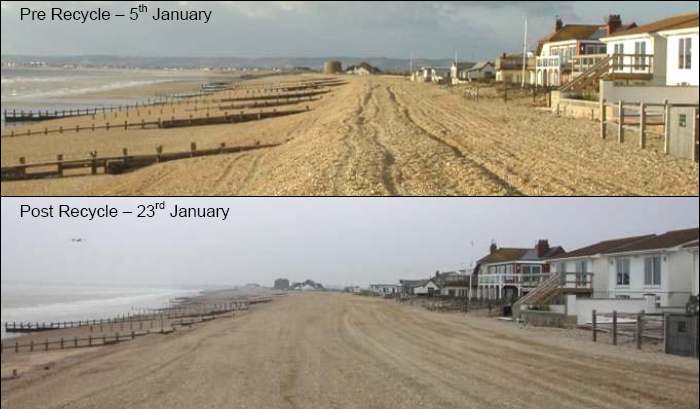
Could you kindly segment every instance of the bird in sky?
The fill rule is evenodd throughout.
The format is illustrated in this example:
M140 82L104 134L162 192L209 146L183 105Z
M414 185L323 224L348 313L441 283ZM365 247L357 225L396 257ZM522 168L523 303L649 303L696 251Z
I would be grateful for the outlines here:
M85 239L81 238L72 238L71 241L75 243L81 243L86 241Z

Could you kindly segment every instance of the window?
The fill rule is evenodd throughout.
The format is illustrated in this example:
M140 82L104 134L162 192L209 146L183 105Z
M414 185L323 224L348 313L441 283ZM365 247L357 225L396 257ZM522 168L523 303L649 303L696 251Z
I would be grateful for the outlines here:
M630 258L618 258L616 261L617 286L630 286Z
M644 258L645 284L646 287L656 287L661 286L661 258L658 256L653 256Z
M679 63L678 68L682 70L685 69L692 69L692 38L680 38L679 41L678 51L679 59Z
M635 69L639 70L646 68L646 42L635 42Z
M615 44L614 47L614 53L617 57L614 60L614 65L616 69L623 69L624 67L624 44Z
M560 262L555 264L555 271L558 273L564 273L565 271L565 264L564 262Z

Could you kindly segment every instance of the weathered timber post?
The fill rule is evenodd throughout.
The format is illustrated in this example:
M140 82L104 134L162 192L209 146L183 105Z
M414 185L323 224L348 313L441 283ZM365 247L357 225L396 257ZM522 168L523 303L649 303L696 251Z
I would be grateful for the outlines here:
M640 133L639 138L640 136L639 144L641 149L645 149L646 145L646 107L644 102L640 102L640 114L639 121Z
M664 101L664 152L667 156L670 152L670 145L671 123L671 106L666 98Z
M624 142L624 124L625 120L624 103L621 99L618 103L618 108L619 112L618 119L618 143L621 144Z
M141 121L141 129L145 129L145 122L143 118Z
M47 338L45 341L45 351L48 351L49 347L49 342Z
M197 146L195 142L191 142L190 151L190 157L194 157L196 153L197 149Z
M34 350L34 340L30 340L30 352L33 352Z
M156 148L157 158L157 162L161 162L161 156L163 151L163 147L162 145L158 145ZM120 327L121 329L121 326Z
M617 312L615 309L613 312L612 335L612 339L613 345L617 345L617 335L618 321Z
M594 343L597 342L597 312L598 311L594 310L592 312L592 323L593 341Z
M698 108L695 108L694 111L693 126L692 124L693 130L694 139L693 146L693 160L698 163L698 156L699 152L698 148L699 140L699 129L698 124L699 112Z
M97 173L97 151L91 151L90 153L91 159L92 157L91 164L91 171L92 175L96 175Z
M59 126L59 134L62 134L63 132L63 126Z
M110 123L108 122L107 121L105 126L107 131L109 131L110 127Z
M128 127L128 122L126 119L124 122L124 130L126 131Z
M74 348L77 348L78 346L78 338L76 335L74 338Z
M61 337L60 342L60 349L63 350L64 348L64 339L65 338Z
M642 348L643 328L644 310L637 315L636 340L637 348L637 349L641 350Z

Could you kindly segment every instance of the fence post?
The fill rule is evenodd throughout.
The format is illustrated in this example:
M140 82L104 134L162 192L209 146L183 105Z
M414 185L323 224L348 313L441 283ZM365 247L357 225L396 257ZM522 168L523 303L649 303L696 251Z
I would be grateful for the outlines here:
M194 157L197 150L197 146L195 142L191 142L191 148L190 157Z
M600 133L601 139L606 139L607 127L607 106L606 101L605 99L601 99L600 104L600 116L601 120Z
M92 175L96 175L97 173L97 151L92 151L91 150L90 155L92 159L91 164L91 171Z
M618 104L619 115L618 116L618 143L621 144L624 142L624 124L625 118L624 107L624 103L621 99Z
M698 125L699 117L699 112L698 108L694 108L693 123L693 160L698 163L699 157L698 159L699 152L698 148L699 140L699 129Z
M640 148L645 149L646 145L646 111L645 113L646 107L643 101L640 104L640 116L639 120L640 132L640 138L639 145L640 143Z
M63 156L62 154L58 154L57 157L57 162L58 162L57 166L58 174L59 176L63 176Z
M670 154L670 138L671 128L670 124L671 120L671 107L667 99L664 102L664 154Z
M613 345L617 345L617 328L618 324L617 315L617 311L613 311L613 312L612 337Z
M638 314L637 319L636 337L637 349L641 350L642 348L643 327L644 311L643 311Z

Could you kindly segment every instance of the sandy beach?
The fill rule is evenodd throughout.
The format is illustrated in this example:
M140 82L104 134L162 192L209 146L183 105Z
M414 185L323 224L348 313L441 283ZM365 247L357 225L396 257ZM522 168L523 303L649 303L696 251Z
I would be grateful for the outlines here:
M311 111L297 115L238 124L162 129L97 130L44 135L36 132L46 127L89 127L94 121L116 123L167 116L221 114L216 104L200 102L197 107L183 105L166 108L164 112L145 109L127 119L123 113L110 117L67 118L34 125L32 136L20 135L27 127L16 128L19 136L2 138L2 166L16 164L20 156L30 162L53 161L59 153L66 159L84 159L91 150L103 155L120 155L124 147L132 154L153 154L159 144L166 151L187 151L193 141L200 148L214 148L220 145L278 144L282 146L252 152L174 161L116 176L108 175L2 183L2 195L521 195L698 195L698 165L691 161L663 155L660 137L650 137L648 149L640 150L633 141L619 145L615 138L599 139L598 123L583 119L558 118L529 106L528 100L515 100L506 105L500 100L471 101L454 92L429 84L416 84L399 77L367 77L341 77L349 84L334 88L319 101L278 108L282 110L309 106ZM268 84L301 77L259 79L251 83Z
M177 331L170 335L144 337L128 343L91 349L63 356L52 352L42 359L44 353L3 355L2 370L23 364L26 371L18 380L2 381L2 408L190 408L194 407L227 408L393 408L397 407L446 408L695 408L698 404L698 361L593 342L570 336L567 330L523 328L491 318L437 313L380 299L329 293L296 294L281 298L236 317L211 321L192 330ZM31 362L40 362L40 367L32 367Z

